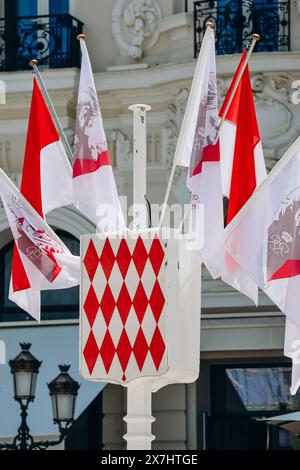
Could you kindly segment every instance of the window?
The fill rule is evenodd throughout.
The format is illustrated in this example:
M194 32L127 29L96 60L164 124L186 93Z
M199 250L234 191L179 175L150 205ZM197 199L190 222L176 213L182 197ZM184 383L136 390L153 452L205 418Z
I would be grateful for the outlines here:
M260 364L253 365L221 365L211 367L210 412L206 417L206 445L208 450L245 450L266 449L268 438L266 424L256 418L269 417L295 411L300 409L300 392L294 396L290 396L291 367L287 364ZM295 444L291 433L276 426L270 426L270 449L289 449L294 448Z
M49 0L49 14L62 14L69 13L69 0Z
M227 376L230 382L246 410L250 412L289 410L293 409L294 403L290 394L291 370L289 367L262 367L258 368L254 367L252 368L229 368L225 370Z
M38 60L40 67L61 68L78 66L80 63L80 46L76 38L77 34L81 33L83 24L69 14L69 0L5 0L5 16L2 27L5 31L0 57L0 67L1 71L20 70L28 70L28 63L33 58Z
M42 315L42 320L69 319L78 318L79 314L79 287L77 286L72 288L49 291L43 291L41 295ZM19 321L25 321L32 320L32 317L22 310L15 304L8 299L11 270L13 247L13 240L0 251L0 270L1 274L0 283L0 322ZM79 255L79 249L80 243L75 237L63 231L57 230L56 232L58 235L74 255Z
M207 0L199 0L194 3L195 11L194 15L195 53L197 57L202 42L205 29L204 25L206 21L213 21L216 25L216 48L217 54L226 54L241 53L246 44L250 41L253 33L258 33L261 37L255 48L255 52L262 52L290 50L290 4L289 0L220 0L212 2Z
M5 4L5 8L6 16L10 16L11 17L15 16L19 17L26 16L34 16L38 14L38 0L6 0Z
M41 9L44 5L44 1L40 2L39 0L5 0L5 8L6 16L9 17L35 16L40 14ZM43 14L64 14L69 13L69 0L49 0L48 5L48 12L43 10ZM45 7L47 10L47 3Z

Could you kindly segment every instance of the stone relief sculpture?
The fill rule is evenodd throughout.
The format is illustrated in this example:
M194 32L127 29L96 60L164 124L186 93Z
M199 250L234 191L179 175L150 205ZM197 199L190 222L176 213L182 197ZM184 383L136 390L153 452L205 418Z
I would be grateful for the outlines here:
M167 108L166 113L166 121L164 127L166 138L165 148L164 152L165 158L165 164L170 168L171 168L178 138L184 114L186 107L189 94L189 90L185 88L180 90L175 96L174 104L172 104Z
M146 38L150 37L153 34L158 18L155 7L151 0L133 0L124 11L124 21L131 38L131 45L135 52L134 58L138 59L142 58L143 51L142 49Z
M169 170L171 169L181 126L185 111L189 94L189 90L185 88L180 90L175 96L174 103L169 106L166 111L166 121L163 128L164 140L163 153L165 161L164 162ZM186 185L186 179L187 177L186 170L181 167L177 167L175 174L173 187L172 191L177 201L179 200L184 201L184 195L187 196ZM187 200L184 202L188 202L188 198Z
M156 42L159 36L159 32L157 25L161 18L161 12L158 3L154 0L118 0L115 5L112 16L112 32L117 44L123 55L127 55L136 60L141 60L145 50L150 49Z
M132 162L132 158L131 143L128 137L120 130L117 129L112 132L110 137L110 141L114 143L115 147L115 164L118 169L129 169Z

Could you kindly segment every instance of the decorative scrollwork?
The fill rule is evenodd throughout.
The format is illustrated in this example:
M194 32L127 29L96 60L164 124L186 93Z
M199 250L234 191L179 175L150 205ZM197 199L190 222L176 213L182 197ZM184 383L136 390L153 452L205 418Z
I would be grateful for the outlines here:
M216 26L216 49L218 54L231 54L241 52L243 48L250 40L253 33L257 33L261 35L261 40L256 47L256 51L264 51L289 50L290 46L289 41L290 36L289 25L290 4L289 0L269 2L265 1L257 2L250 0L231 0L226 3L223 1L221 5L216 1L201 0L194 2L195 51L195 57L198 55L205 30L205 22L212 21Z
M45 25L36 23L37 24L32 23L28 25L20 20L18 23L18 47L17 54L25 59L29 60L33 56L38 58L39 61L43 61L49 58L61 45L60 38L57 37L52 29L51 30L50 24Z

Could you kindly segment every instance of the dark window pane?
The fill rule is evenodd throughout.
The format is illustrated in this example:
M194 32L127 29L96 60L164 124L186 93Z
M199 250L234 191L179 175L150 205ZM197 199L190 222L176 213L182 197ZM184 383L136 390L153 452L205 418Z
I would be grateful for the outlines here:
M62 14L69 13L69 0L49 0L49 13L52 14Z
M243 404L248 411L271 410L276 410L287 409L291 406L290 399L291 399L290 392L291 369L286 367L281 367L273 368L234 368L226 369L226 373L230 381Z
M41 295L42 319L46 320L53 319L65 319L78 318L79 312L79 285L73 288L48 291L42 291ZM3 273L0 279L0 321L16 321L33 320L29 315L8 299L11 273L11 269L13 249L13 242L11 242L0 251L0 272ZM56 232L61 239L74 255L79 255L80 249L80 242L68 233L58 230Z
M16 12L17 16L33 16L37 15L37 1L39 0L14 0L16 5Z

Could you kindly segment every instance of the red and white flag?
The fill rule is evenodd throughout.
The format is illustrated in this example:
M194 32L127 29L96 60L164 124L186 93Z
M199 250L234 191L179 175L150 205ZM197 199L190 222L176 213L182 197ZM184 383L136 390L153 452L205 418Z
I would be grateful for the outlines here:
M96 224L98 231L117 231L125 228L124 220L120 204L116 185L113 173L99 105L90 60L84 39L80 41L82 56L82 60L78 99L73 173L74 205L92 221Z
M293 359L293 382L291 390L294 395L300 384L300 326L299 303L300 279L300 139L299 137L231 222L225 229L225 248L231 257L286 315L288 319L285 346L285 354Z
M41 217L56 208L67 205L72 204L72 169L46 104L37 83L34 79L31 105L25 153L21 185L21 192ZM18 249L15 245L13 255L12 270L9 299L33 316L39 315L40 310L40 291L31 285L26 269Z
M220 153L218 135L218 106L215 56L215 38L213 29L207 28L202 44L183 122L175 154L175 160L178 165L189 167L188 173L187 186L192 193L191 198L192 209L191 222L194 233L204 232L204 240L199 252L201 259L214 278L220 276L223 270L223 258L224 248L223 244L224 234L223 209L220 161ZM203 215L204 219L200 216L202 207L204 211Z
M80 272L80 262L79 257L73 256L68 249L54 232L24 197L4 172L0 168L0 194L3 204L15 242L19 258L25 272L28 283L28 287L33 294L32 298L37 301L40 297L40 290L46 290L72 287L79 284ZM34 301L33 304L19 305L23 308L33 317L38 320L40 319L40 308Z
M264 158L251 86L249 70L247 64L228 110L223 124L220 130L220 144L222 179L223 195L228 198L228 210L226 224L231 221L251 196L255 189L266 178L266 171ZM257 286L241 268L230 257L225 250L225 258L224 271L222 277L224 281L251 298L257 303L258 291ZM246 50L245 50L220 111L220 118L224 114L246 58Z

